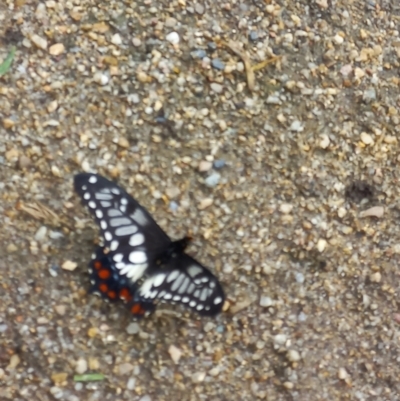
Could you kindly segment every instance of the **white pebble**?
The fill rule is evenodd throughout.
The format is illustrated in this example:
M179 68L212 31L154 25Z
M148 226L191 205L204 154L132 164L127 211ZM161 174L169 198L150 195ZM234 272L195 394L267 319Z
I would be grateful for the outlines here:
M77 265L77 263L70 260L67 260L61 265L62 269L69 271L74 271L76 269Z
M48 44L46 39L39 36L40 35L35 34L30 37L31 41L39 48L45 50L47 49Z
M337 34L333 37L333 42L334 40L335 44L340 45L343 43L344 39L343 37L338 34Z
M327 241L324 239L319 239L317 245L317 247L318 251L322 253L325 249L327 244Z
M287 357L290 362L298 362L301 358L299 352L295 350L289 350L287 353Z
M41 226L37 231L34 237L35 240L39 242L41 242L45 239L47 232L47 227L43 226Z
M374 206L360 213L360 217L375 217L379 218L383 216L384 212L384 207L380 206Z
M122 39L120 35L120 34L117 33L115 34L111 37L111 43L118 46L122 44Z
M76 361L76 365L75 369L76 373L81 374L85 373L87 371L88 367L87 361L83 358L79 358L77 362Z
M205 372L197 372L192 375L192 381L195 383L199 383L204 381L206 374Z
M178 33L174 31L166 35L166 40L171 43L171 44L176 45L180 42L180 38Z
M269 307L273 306L274 302L273 301L270 297L266 296L261 296L260 301L260 306L265 307Z
M330 140L328 136L329 135L323 134L325 135L321 135L321 139L319 145L322 149L324 149L328 148L329 144L330 144Z
M168 352L171 358L176 365L179 361L182 355L182 351L180 349L173 345L170 345Z
M278 345L283 345L285 344L287 340L287 336L284 334L278 334L273 337L273 339L274 343Z
M101 85L102 86L106 85L109 81L109 77L101 72L96 72L93 78L95 82Z
M360 138L362 142L366 145L369 145L373 143L374 142L372 136L369 134L365 132L363 132L360 134Z
M338 375L338 376L340 380L344 380L348 378L348 374L345 368L339 368Z
M293 209L293 205L285 203L283 204L281 204L279 209L281 213L285 214L289 214L292 210Z

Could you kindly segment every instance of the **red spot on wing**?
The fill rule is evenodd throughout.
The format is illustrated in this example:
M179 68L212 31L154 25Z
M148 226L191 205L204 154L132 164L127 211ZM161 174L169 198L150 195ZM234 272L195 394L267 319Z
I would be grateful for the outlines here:
M98 270L102 268L102 263L100 261L96 260L93 264L95 269Z
M139 303L135 303L137 304L133 304L130 309L132 314L139 314L141 315L145 313L145 311Z
M105 280L109 278L110 278L111 274L110 270L105 268L100 270L99 270L98 274L101 279Z
M116 299L117 295L117 293L115 291L111 290L107 292L107 296L111 299Z
M126 301L129 301L131 298L132 297L130 292L128 288L122 288L119 293L120 298Z
M104 283L101 283L99 286L99 290L103 293L107 293L108 289L108 285Z

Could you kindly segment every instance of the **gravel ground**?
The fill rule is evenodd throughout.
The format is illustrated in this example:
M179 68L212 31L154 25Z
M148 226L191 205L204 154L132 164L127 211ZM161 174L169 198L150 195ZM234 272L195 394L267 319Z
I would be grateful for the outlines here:
M0 239L0 400L113 400L161 401L166 400L400 400L399 310L398 306L400 245L397 165L400 159L397 137L400 131L399 105L400 9L396 0L261 0L225 1L87 0L61 1L7 0L0 3L0 60L4 60L13 45L17 48L11 69L0 79L0 212L4 216ZM214 319L200 319L176 306L163 306L150 318L134 323L122 304L112 306L86 292L89 286L86 267L97 240L97 228L72 191L72 176L80 171L95 171L117 180L148 209L173 239L191 232L195 239L188 252L213 270L221 280L228 295L224 313ZM74 374L103 373L102 381L74 381Z

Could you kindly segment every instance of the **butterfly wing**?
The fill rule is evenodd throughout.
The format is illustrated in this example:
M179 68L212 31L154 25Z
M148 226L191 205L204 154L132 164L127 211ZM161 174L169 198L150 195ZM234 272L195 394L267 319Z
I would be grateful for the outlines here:
M145 280L139 288L137 293L143 301L158 300L179 303L193 310L199 314L205 316L212 316L221 312L225 298L223 290L217 279L209 270L187 254L182 253L174 257L169 261L167 266L164 266Z
M136 282L144 276L149 266L153 266L156 255L164 252L172 242L164 231L160 228L147 211L133 198L124 190L116 184L97 174L82 173L74 176L74 188L95 219L100 227L105 246L110 250L109 255L121 275L129 278L132 282Z
M89 270L92 287L91 291L99 294L104 298L112 302L114 302L121 299L129 304L129 308L132 314L136 317L141 317L149 313L154 310L156 306L151 300L135 301L135 296L138 286L126 278L126 276L121 276L115 266L109 254L105 252L104 247L98 247L89 264Z

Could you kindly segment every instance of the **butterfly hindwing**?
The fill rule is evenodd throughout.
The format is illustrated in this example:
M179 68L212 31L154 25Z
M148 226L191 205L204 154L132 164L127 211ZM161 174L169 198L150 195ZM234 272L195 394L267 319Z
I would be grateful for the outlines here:
M138 292L140 297L144 300L156 300L173 302L182 304L202 315L214 315L221 312L225 297L221 286L216 278L210 271L188 255L183 253L171 259L169 263L151 276L146 279L140 287Z
M135 283L133 283L125 276L121 276L113 261L108 253L105 253L104 247L98 247L89 264L89 270L92 287L91 291L99 294L108 301L113 302L120 300L124 301L128 305L131 312L135 317L142 317L155 309L155 305L152 300L138 300L136 295L138 287Z
M105 246L110 250L110 255L121 275L126 276L134 282L140 279L153 262L156 254L165 250L171 242L169 238L142 206L119 186L103 177L96 174L83 173L75 176L74 183L75 189L96 220L100 227Z

